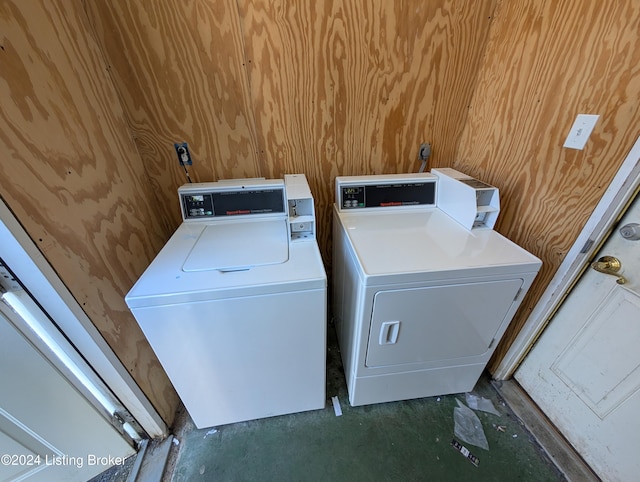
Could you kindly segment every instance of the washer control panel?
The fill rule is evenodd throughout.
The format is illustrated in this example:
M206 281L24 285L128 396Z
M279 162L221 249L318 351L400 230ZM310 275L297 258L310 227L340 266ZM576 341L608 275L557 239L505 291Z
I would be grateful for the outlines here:
M205 194L201 193L199 194L192 194L183 196L184 210L188 218L214 216L212 195L209 193Z
M194 183L183 186L178 190L183 218L185 221L236 216L241 215L286 215L286 196L284 182L279 180L274 181L266 180L255 181L251 184L245 184L240 181L222 181L211 183Z

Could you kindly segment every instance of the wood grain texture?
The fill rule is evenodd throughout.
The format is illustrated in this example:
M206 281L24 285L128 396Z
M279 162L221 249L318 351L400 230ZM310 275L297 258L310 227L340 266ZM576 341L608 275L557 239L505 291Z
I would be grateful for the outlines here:
M287 172L307 172L318 204L320 244L330 267L330 210L335 175L415 171L417 145L425 140L434 143L433 163L445 163L455 150L487 38L495 0L486 0L469 7L462 1L408 2L396 5L382 0L325 6L322 2L274 4L207 0L138 2L134 1L58 0L50 2L4 2L0 10L2 26L2 139L4 150L2 195L82 306L168 422L178 401L122 299L180 221L175 189L186 180L172 149L175 141L188 141L195 161L190 173L195 182L234 177L279 176Z
M316 199L321 248L328 266L330 261L330 207L333 197L333 178L339 175L416 171L418 144L429 140L434 146L433 163L451 160L461 133L490 25L495 0L476 1L472 7L461 1L411 2L366 1L350 2L172 1L149 2L121 0L110 2L88 1L88 12L108 60L142 158L157 190L159 205L172 212L170 221L176 226L180 219L175 203L175 190L184 180L171 147L174 140L188 140L195 158L191 173L197 181L234 177L279 177L286 173L305 172Z
M0 194L114 351L167 422L171 423L179 399L124 302L125 294L148 264L169 234L155 211L154 198L126 124L116 91L107 74L101 52L89 33L87 18L80 1L32 1L25 2L1 2L0 7L0 95L2 102L0 117L0 143L2 152Z
M330 261L330 220L335 177L339 175L379 174L417 171L417 146L428 140L434 145L433 164L450 162L461 134L487 37L494 5L492 1L476 2L471 6L466 2L447 1L423 2L355 1L321 2L314 1L284 2L241 0L239 4L258 140L262 160L270 177L278 177L289 172L304 172L309 179L318 209L320 245L328 266Z
M173 230L181 221L176 189L188 180L180 166L173 146L174 142L188 142L194 163L189 169L193 182L205 182L220 179L263 176L266 170L259 160L253 114L250 104L249 89L245 66L240 20L234 0L214 1L206 0L178 1L173 0L145 1L117 0L106 2L89 0L86 6L97 38L110 65L110 72L117 87L143 164L154 186L159 205Z
M501 192L502 209L497 229L542 259L544 264L541 272L494 356L490 369L494 369L519 331L570 248L640 132L640 51L637 47L640 39L640 3L631 1L613 2L585 1L576 10L575 2L533 0L525 2L500 2L475 93L454 166L499 187ZM600 114L600 118L584 150L578 151L561 147L578 113Z
M330 210L335 176L415 171L418 144L427 140L433 144L432 166L453 166L500 187L503 207L497 229L543 259L545 267L496 354L500 357L541 294L637 136L639 85L638 21L640 5L630 0L614 3L584 1L578 10L570 1L530 0L520 2L447 0L390 2L386 0L313 1L211 0L86 0L3 2L0 7L2 76L2 195L149 396L167 415L176 400L121 298L180 222L176 189L186 181L172 146L175 141L188 141L195 162L190 171L194 181L253 176L278 177L291 172L306 172L316 199L319 239L325 262L330 269ZM602 114L585 151L571 151L560 147L577 113Z

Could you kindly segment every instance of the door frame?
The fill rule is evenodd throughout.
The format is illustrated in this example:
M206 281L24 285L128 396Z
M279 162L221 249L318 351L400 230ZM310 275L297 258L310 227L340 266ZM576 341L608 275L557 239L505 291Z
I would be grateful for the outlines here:
M168 433L168 428L149 400L120 361L78 303L2 199L0 200L0 257L10 264L11 270L42 308L55 321L57 328L52 322L49 328L58 329L72 344L89 365L113 393L147 435L152 438L164 438Z
M610 234L616 222L622 215L640 187L640 136L633 146L577 238L512 344L492 375L495 380L507 380L511 377L562 303L571 289L581 276L592 258Z

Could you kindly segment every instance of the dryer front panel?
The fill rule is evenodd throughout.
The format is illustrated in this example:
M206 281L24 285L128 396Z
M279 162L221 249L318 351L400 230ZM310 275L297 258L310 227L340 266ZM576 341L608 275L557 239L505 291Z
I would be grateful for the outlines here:
M492 349L499 342L496 338L511 308L524 281L518 278L513 279L380 291L375 294L365 363L369 368L434 362L480 356Z

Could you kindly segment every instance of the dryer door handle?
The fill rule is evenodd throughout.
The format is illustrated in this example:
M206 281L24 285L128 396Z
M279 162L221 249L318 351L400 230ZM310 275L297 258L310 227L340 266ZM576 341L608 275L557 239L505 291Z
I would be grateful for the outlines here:
M379 345L386 345L395 344L398 338L400 323L400 321L386 321L382 323L379 336Z

